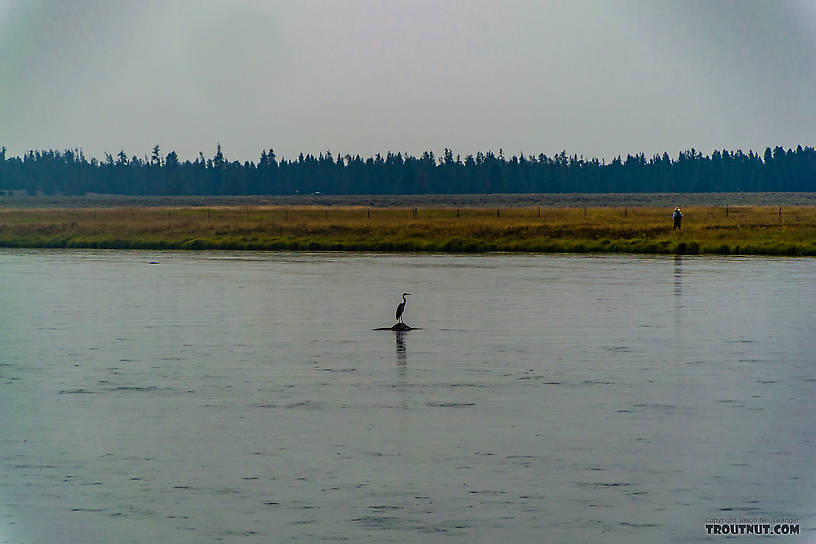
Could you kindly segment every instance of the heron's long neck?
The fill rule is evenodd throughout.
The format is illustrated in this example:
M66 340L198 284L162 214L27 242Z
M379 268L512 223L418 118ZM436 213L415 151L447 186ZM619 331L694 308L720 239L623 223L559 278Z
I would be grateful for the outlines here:
M407 302L405 296L405 295L402 296L403 302L404 305Z

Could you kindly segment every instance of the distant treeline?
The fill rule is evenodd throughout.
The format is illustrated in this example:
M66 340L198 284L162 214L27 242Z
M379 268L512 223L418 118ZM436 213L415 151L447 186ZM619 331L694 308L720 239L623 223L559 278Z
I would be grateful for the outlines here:
M560 153L553 156L520 154L506 157L502 150L461 157L446 149L440 158L428 151L418 157L397 152L363 158L358 155L335 155L328 151L317 156L300 154L296 159L278 158L272 149L262 152L257 162L228 161L219 146L212 159L200 154L195 161L180 161L175 150L163 155L157 144L150 156L106 155L104 160L87 159L82 150L31 151L21 157L7 157L5 148L0 149L0 191L24 190L29 193L80 195L88 193L143 195L278 195L318 193L333 194L461 194L484 193L678 193L760 191L802 192L816 191L816 150L812 147L785 150L781 147L767 148L761 156L753 152L717 150L707 156L694 149L681 152L674 160L666 153L648 158L641 154L618 157L609 162Z

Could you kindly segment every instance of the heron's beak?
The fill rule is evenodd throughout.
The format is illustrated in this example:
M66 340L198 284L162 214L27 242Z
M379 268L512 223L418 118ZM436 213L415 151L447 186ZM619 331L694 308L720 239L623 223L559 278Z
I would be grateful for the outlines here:
M406 293L406 296L410 296L411 294L410 293Z

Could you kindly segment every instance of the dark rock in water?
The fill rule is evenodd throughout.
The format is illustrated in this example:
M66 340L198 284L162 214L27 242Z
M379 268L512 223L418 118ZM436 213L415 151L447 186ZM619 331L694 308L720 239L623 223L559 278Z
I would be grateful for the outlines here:
M409 331L413 329L409 326L403 323L396 323L391 329L391 330L396 331Z
M394 326L390 327L377 328L372 330L391 331L403 331L422 330L415 327L411 327L403 323L396 323Z

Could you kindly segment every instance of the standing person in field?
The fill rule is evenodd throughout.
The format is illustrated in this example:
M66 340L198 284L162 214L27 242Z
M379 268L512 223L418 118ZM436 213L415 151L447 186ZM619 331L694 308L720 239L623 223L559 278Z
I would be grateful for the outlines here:
M672 230L678 230L678 229L682 230L681 223L683 217L679 207L676 207L672 215L674 228Z

